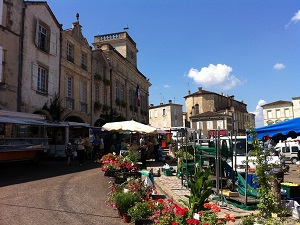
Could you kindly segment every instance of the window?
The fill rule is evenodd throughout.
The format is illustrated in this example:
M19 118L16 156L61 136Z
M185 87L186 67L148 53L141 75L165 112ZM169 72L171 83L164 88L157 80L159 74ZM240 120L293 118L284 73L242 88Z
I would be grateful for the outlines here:
M82 53L81 56L81 65L82 69L87 70L87 55L84 53Z
M273 111L269 110L267 112L267 118L270 119L272 118L272 112Z
M223 129L223 120L218 120L217 123L217 128Z
M212 130L213 128L213 121L207 121L207 128L208 130Z
M87 92L86 83L82 81L81 83L80 90L80 106L81 104L80 111L86 113L87 113L87 109L86 98L87 94L85 93Z
M67 60L73 63L74 63L74 45L70 44L72 43L67 43Z
M44 93L48 92L47 91L47 85L46 87L47 81L47 73L46 69L42 67L38 67L38 74L37 87L37 91Z
M298 148L297 146L291 146L291 149L293 153L297 153L299 149Z
M32 66L32 89L41 93L46 94L47 94L48 87L47 82L48 84L48 71L46 68L35 63L33 63Z
M198 115L199 113L199 104L196 104L195 107L195 115Z
M202 130L203 128L203 126L202 121L198 121L200 122L197 122L197 130Z
M117 80L115 86L116 84L115 89L116 100L117 99L119 99L120 101L119 90L119 83Z
M55 31L51 30L50 29L48 25L39 20L37 20L36 26L35 43L38 49L42 50L44 52L49 53L52 55L56 55L57 51L57 35Z
M154 110L154 117L157 118L158 116L157 110Z
M162 109L162 115L164 116L168 115L166 113L166 109Z
M43 51L47 52L48 50L47 41L48 43L48 32L46 28L40 24L38 24L38 34L37 32L38 38L38 42L37 44L38 48L42 50Z
M68 76L66 80L66 107L72 109L74 109L74 105L73 92L73 87L72 89L73 83L73 78L69 76Z
M125 88L123 84L122 83L120 90L120 99L123 101L125 101L125 97L124 90Z
M95 85L95 101L98 101L99 103L99 86L97 85Z
M290 117L289 110L290 109L285 109L285 117Z
M107 104L107 90L105 89L103 89L103 104Z
M149 111L149 118L152 118L152 111Z
M281 118L281 114L280 110L276 110L276 118Z

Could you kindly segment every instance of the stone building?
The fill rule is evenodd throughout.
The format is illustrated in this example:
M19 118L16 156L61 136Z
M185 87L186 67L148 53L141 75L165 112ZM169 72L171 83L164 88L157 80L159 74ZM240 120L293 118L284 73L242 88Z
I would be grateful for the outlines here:
M186 113L187 125L201 133L201 135L210 136L220 129L221 135L228 135L230 131L232 134L241 135L246 135L246 126L255 126L254 114L248 113L246 107L247 105L241 101L234 100L234 96L230 96L223 94L219 94L212 92L204 90L200 87L197 92L193 93L189 91L188 95L184 97L186 104Z
M20 55L21 39L23 30L22 27L23 22L22 17L24 15L23 2L22 0L14 0L8 1L0 0L0 109L4 110L19 111L18 103L20 102L21 89L19 87L19 83L21 82L22 68L21 70Z
M279 100L271 103L266 104L262 106L263 110L263 112L264 126L276 123L285 121L294 118L293 103L294 102L288 101Z
M170 99L168 104L163 104L162 102L159 106L155 106L152 104L150 104L149 111L149 124L154 127L164 130L170 130L171 127L183 127L183 118L182 105L178 104L174 104Z
M82 27L79 22L79 14L77 14L76 19L71 28L62 31L61 48L61 67L60 90L60 95L63 105L67 109L65 113L69 116L65 120L76 122L92 123L92 118L93 106L91 101L92 85L92 77L91 73L92 69L92 50L88 43L87 39L82 35Z
M105 121L102 119L108 116L112 120L123 119L128 120L132 119L145 124L149 124L148 109L149 88L151 84L147 78L137 69L137 55L138 51L136 44L126 31L108 34L95 36L93 45L95 49L93 55L93 68L97 68L95 63L102 60L97 51L101 50L105 57L108 65L104 64L102 77L104 85L102 87L102 98L99 98L99 103L102 105L102 112L95 113L97 123L101 125ZM94 103L97 97L94 91ZM110 110L103 110L104 106Z
M20 100L20 111L32 113L41 110L44 104L48 102L55 97L55 94L59 93L60 76L60 43L59 41L61 26L46 2L42 2L26 1L25 3L24 26L24 31L22 43L22 54L20 58L22 66L22 70L20 80L19 87L21 91Z
M300 117L300 97L294 97L292 98L293 108L294 118L299 117Z

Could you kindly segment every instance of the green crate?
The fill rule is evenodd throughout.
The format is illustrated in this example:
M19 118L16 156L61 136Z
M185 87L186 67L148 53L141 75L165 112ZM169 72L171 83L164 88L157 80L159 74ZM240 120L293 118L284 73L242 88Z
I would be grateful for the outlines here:
M300 197L300 190L299 186L290 186L281 184L281 188L285 194L286 194L287 198L291 198Z
M164 175L167 176L172 176L174 171L175 170L165 169L164 170Z

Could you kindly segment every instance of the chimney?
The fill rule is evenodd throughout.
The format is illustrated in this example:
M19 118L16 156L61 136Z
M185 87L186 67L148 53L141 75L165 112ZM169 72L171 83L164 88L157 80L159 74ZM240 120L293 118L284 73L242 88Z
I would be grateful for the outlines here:
M169 104L172 104L172 100L169 100Z
M191 93L189 89L188 91L188 95L192 94Z
M163 103L160 103L160 105L163 105Z
M153 107L154 105L155 104L150 104L150 107Z
M198 87L198 92L201 93L202 93L202 87Z

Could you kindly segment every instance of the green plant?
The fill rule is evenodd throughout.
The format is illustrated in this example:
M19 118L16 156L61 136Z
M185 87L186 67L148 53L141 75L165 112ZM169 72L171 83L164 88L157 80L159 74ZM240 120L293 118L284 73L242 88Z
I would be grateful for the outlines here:
M254 129L249 131L252 138L252 144L255 149L251 152L254 157L253 163L256 164L256 168L257 182L259 186L258 191L259 205L258 203L259 215L262 218L271 218L272 213L276 213L281 214L283 210L281 206L280 198L274 191L274 185L277 181L276 174L274 168L274 164L270 163L271 157L270 158L271 153L270 153L272 149L268 148L268 146L260 142L257 137Z
M185 195L185 197L189 199L187 201L180 199L179 199L183 204L189 208L189 214L188 212L189 217L192 217L194 213L195 213L203 209L204 205L208 200L208 198L211 194L212 192L213 182L211 178L210 172L209 168L205 170L198 170L194 176L194 181L188 181L188 185L190 189L190 195Z
M133 207L135 203L140 201L141 199L141 198L140 194L136 192L124 191L122 192L116 193L115 197L114 195L114 200L115 204L118 209L122 214L126 214L127 215L129 208Z
M188 151L187 151L183 149L179 149L179 150L175 152L175 156L178 158L182 158L184 160L193 160L194 158L193 154Z
M135 205L128 210L128 214L134 222L138 220L144 219L148 219L149 217L153 215L153 212L150 207L150 202L144 201L140 202L136 202Z
M99 101L95 101L94 104L94 109L96 110L100 110L102 106L102 105Z
M253 225L255 221L255 217L251 215L250 216L242 217L241 220L241 225Z

